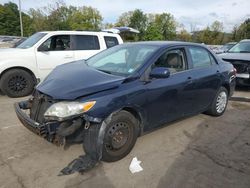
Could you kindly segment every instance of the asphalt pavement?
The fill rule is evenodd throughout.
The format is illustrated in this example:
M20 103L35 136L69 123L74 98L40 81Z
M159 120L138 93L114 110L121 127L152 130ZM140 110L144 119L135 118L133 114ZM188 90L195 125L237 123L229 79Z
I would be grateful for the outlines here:
M13 107L13 103L23 99L11 99L5 96L0 96L0 188L34 188L38 187L51 188L104 187L178 187L201 187L250 188L250 103L244 102L230 101L227 110L223 116L217 118L202 114L169 124L164 127L153 132L140 137L131 153L123 159L117 162L111 163L102 163L90 171L84 174L75 174L67 176L57 176L60 170L68 164L73 159L84 153L81 145L75 145L66 150L49 143L23 127L16 117ZM143 171L132 175L128 168L133 157L137 157L142 162L141 164ZM235 96L250 97L250 91L246 90L240 90L235 93Z

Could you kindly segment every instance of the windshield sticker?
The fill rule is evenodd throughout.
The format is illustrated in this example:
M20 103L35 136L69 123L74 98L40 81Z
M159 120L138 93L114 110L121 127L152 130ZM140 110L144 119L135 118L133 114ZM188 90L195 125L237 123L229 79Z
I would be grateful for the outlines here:
M131 68L130 68L128 71L128 73L131 73L135 70Z

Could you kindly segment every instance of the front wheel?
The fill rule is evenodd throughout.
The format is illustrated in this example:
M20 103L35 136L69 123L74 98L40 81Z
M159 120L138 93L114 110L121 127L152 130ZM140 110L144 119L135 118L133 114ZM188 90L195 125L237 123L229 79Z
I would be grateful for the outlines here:
M123 110L113 115L107 125L104 135L102 147L102 155L101 160L108 162L112 162L117 161L123 158L124 157L131 151L135 144L139 132L137 119L130 113L126 111ZM96 138L96 129L95 131L89 130L87 135L85 135L84 147L85 151L85 152L89 154L94 153L95 148L95 144L90 142L95 142ZM92 128L91 126L90 129Z
M10 97L23 97L29 95L33 91L35 84L35 82L33 76L29 73L24 70L20 69L12 69L3 74L0 81L0 87L3 93L9 96Z
M228 100L228 92L226 88L225 87L221 87L218 91L214 100L212 104L207 112L211 115L216 116L221 116L225 111L227 106Z

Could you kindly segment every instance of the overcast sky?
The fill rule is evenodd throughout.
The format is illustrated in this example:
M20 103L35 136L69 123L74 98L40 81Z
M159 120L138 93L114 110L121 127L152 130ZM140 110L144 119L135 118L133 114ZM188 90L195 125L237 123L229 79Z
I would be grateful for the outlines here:
M132 10L136 9L140 9L147 13L158 13L167 12L172 14L179 23L183 23L185 25L186 29L190 31L191 25L195 26L197 30L198 29L202 29L216 20L223 22L225 31L231 31L234 25L238 25L248 17L250 19L250 0L192 0L125 0L64 0L67 5L82 6L91 6L97 8L101 13L104 18L104 22L110 22L114 23L117 19L121 13ZM26 11L30 8L38 8L43 7L50 3L56 2L56 0L21 0L23 10ZM18 4L18 0L0 0L0 4L10 1Z

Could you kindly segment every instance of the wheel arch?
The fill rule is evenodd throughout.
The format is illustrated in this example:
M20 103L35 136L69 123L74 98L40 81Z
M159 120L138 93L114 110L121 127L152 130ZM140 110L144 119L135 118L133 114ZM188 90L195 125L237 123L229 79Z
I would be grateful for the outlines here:
M35 84L37 84L37 80L35 75L33 71L25 67L19 66L16 66L8 68L1 72L0 76L0 80L4 74L9 71L12 70L18 69L23 70L27 72L32 75L32 76L34 80Z
M225 83L221 85L222 87L226 88L226 89L228 93L229 96L230 94L230 85L227 83Z
M142 135L143 131L143 119L141 113L139 111L132 107L124 107L120 110L124 110L130 113L138 120L139 130L139 134L138 136Z

